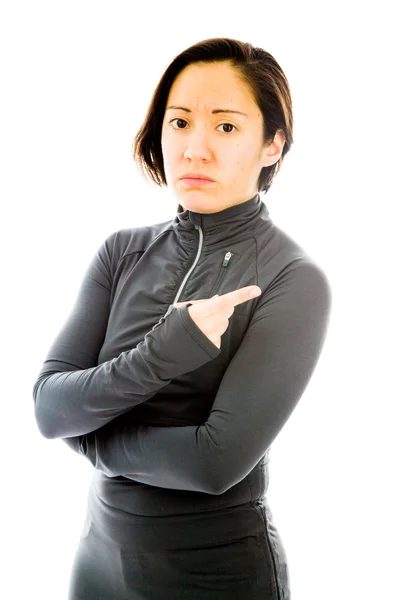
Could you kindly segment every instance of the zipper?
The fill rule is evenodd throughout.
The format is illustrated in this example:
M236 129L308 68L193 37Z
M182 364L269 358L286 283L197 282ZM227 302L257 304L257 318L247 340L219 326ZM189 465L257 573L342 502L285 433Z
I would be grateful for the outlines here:
M198 262L199 261L203 244L204 235L202 229L199 225L195 224L195 228L199 231L199 243L196 257L193 263L182 282L170 307L175 303L179 302L181 296L187 281ZM224 274L227 273L225 269L229 266L230 260L233 255L233 253L229 251L225 253L222 264L220 268L220 272L209 296L210 298L213 294L214 290L218 289L218 287ZM164 316L164 319L167 314Z
M195 228L199 231L199 243L196 257L192 265L187 273L178 290L172 304L170 306L175 303L178 302L183 291L187 281L190 275L196 266L200 258L202 248L203 244L204 235L202 230L199 225L195 224Z
M173 304L179 302L180 297L183 291L187 281L198 262L200 257L203 244L204 235L202 230L200 226L195 224L195 228L199 231L199 243L197 252L196 257L192 265L186 275L179 288L173 301L170 305L167 311L164 316L160 318L160 319L152 329L153 330L157 327L163 322L173 309ZM217 288L220 283L222 276L226 273L226 269L229 265L230 260L233 255L233 252L226 252L220 269L220 272L211 292L209 297L211 297L213 291Z
M223 267L227 267L230 259L233 254L232 252L227 252L225 255L224 260L222 266Z
M226 273L226 269L229 265L230 260L233 255L233 253L229 251L225 253L225 255L222 264L220 268L220 272L215 283L214 284L209 296L210 299L214 294L215 296L214 291L217 290L220 284L222 278L225 274Z
M195 224L195 228L199 231L199 243L197 252L196 257L192 265L189 270L186 274L179 288L173 301L170 305L163 317L161 317L157 323L153 326L152 331L164 322L167 316L171 313L173 309L173 305L179 301L180 297L188 279L198 262L200 257L203 243L203 232L200 226Z

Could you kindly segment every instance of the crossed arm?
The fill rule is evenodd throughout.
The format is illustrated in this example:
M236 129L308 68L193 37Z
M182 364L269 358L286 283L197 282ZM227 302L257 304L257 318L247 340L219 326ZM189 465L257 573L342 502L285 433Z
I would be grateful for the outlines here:
M240 345L225 373L206 422L201 425L177 427L159 427L118 423L118 428L111 420L99 429L74 438L63 439L71 448L85 455L95 467L111 477L121 475L139 482L165 488L196 491L220 495L248 475L268 449L289 418L311 379L325 341L331 309L331 290L325 275L314 264L297 261L261 296L252 320ZM185 312L186 323L195 335L187 337L182 358L199 344L199 332L189 315Z

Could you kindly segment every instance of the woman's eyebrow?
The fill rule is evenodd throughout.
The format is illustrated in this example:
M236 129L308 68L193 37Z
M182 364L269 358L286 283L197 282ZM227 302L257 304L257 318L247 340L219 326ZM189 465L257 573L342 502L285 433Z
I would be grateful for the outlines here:
M233 110L229 109L218 109L220 108L212 110L212 114L225 113L233 113L241 115L248 117L248 115L247 114L240 111ZM170 105L166 110L171 110L176 109L184 111L185 111L189 113L193 112L188 108L174 105Z

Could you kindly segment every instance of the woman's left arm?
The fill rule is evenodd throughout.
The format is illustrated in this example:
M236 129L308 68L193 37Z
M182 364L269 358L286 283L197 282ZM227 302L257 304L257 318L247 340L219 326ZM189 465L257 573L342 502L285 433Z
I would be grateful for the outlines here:
M95 467L111 477L122 475L139 482L164 488L197 491L212 494L221 494L245 478L261 459L287 421L304 392L313 374L325 341L331 310L332 297L330 285L323 271L314 262L307 262L304 258L295 260L287 266L260 297L256 310L240 345L225 372L207 421L201 425L177 427L159 427L127 424L114 431L106 426L99 432L93 431L83 436L81 450Z

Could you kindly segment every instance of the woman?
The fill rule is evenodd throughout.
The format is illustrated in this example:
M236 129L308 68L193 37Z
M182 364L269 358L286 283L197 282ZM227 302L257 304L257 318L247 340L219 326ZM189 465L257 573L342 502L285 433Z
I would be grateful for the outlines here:
M86 456L95 467L88 499L87 514L72 569L68 600L160 600L186 598L193 600L289 600L290 588L287 557L267 502L269 448L307 387L324 344L331 307L331 288L323 271L299 245L273 223L259 193L267 192L292 142L292 109L289 85L277 61L266 51L231 38L204 40L181 53L169 65L157 86L144 122L135 139L134 158L140 167L155 183L171 187L180 203L173 221L120 230L108 235L87 269L71 314L52 345L34 386L35 415L40 431L45 438L62 438L73 450ZM258 296L249 296L255 286Z

